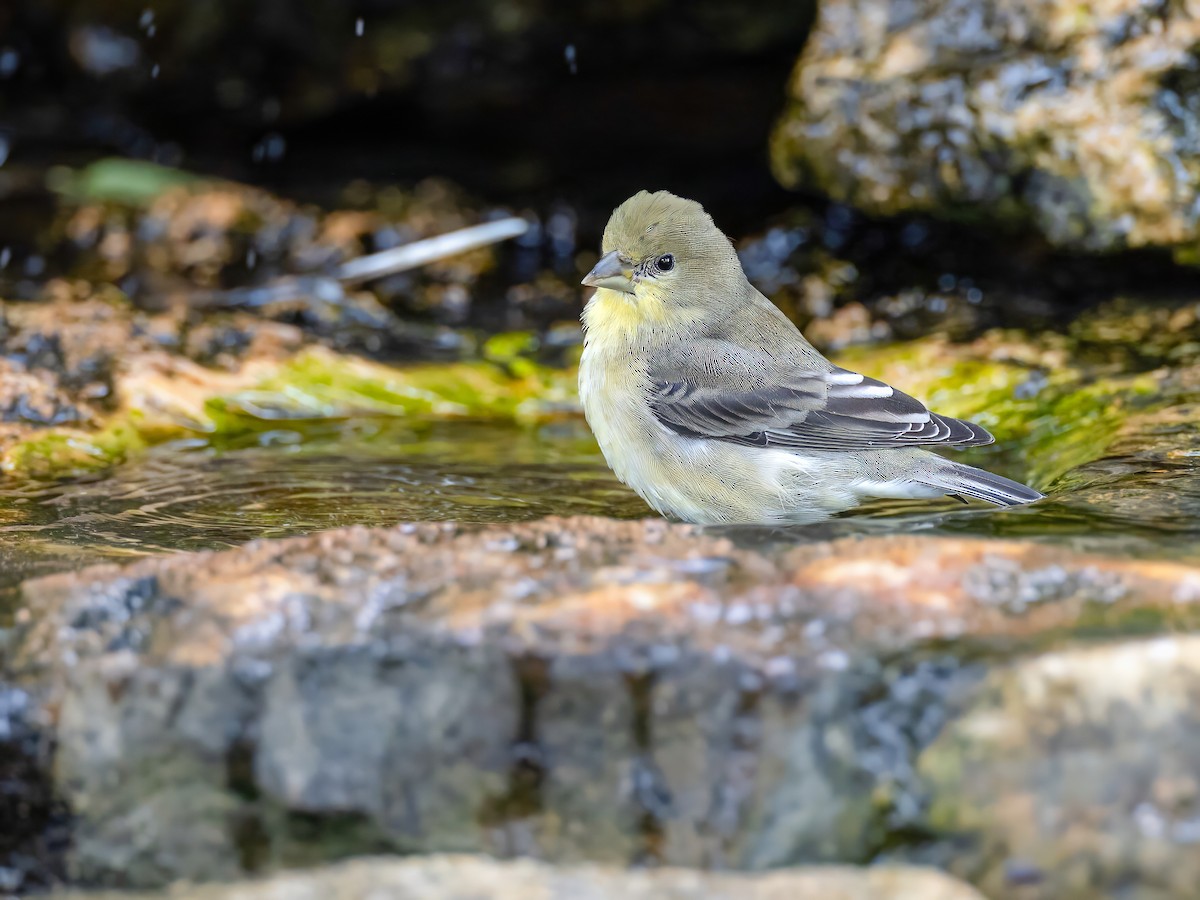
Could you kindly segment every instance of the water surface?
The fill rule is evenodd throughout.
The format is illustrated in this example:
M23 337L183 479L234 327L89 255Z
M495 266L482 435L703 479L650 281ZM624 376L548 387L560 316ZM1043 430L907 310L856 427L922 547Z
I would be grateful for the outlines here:
M101 476L62 482L4 482L0 488L0 594L11 591L25 578L102 561L117 561L147 554L232 547L253 539L289 536L350 525L382 526L411 520L450 520L476 523L520 521L549 515L600 514L629 517L645 514L647 508L612 477L582 421L528 428L479 424L411 424L392 420L334 423L297 430L269 430L217 445L201 440L163 445Z
M254 539L284 537L351 525L385 526L404 521L512 522L552 515L587 514L631 518L652 514L640 500L615 480L581 420L527 428L479 423L425 423L367 420L262 431L215 443L200 439L163 445L102 475L60 482L5 482L0 489L0 608L11 603L20 582L28 577L150 554L233 547ZM1200 559L1200 477L1189 459L1166 465L1161 458L1103 459L1036 506L1006 510L949 501L917 504L881 503L823 524L782 529L742 528L723 531L743 544L793 543L854 535L912 533L1035 539L1106 554Z

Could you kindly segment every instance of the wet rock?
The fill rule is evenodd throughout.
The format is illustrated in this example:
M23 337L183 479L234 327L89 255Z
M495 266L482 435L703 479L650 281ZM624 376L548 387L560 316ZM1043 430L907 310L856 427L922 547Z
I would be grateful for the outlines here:
M966 850L952 868L971 877L988 895L1033 898L1081 898L1105 895L1118 883L1136 885L1140 896L1188 897L1200 881L1200 863L1193 849L1200 838L1200 769L1192 742L1200 731L1197 703L1200 698L1200 638L1181 636L1050 653L993 672L967 710L924 753L919 763L934 792L929 821L942 836L956 834ZM1018 878L1017 868L1034 877Z
M183 555L29 581L6 661L7 675L47 717L46 737L58 746L50 778L75 815L68 870L86 883L154 886L179 877L225 876L381 849L525 854L550 860L752 868L926 852L936 826L955 835L937 846L951 859L960 827L929 816L957 794L929 775L922 760L1006 668L1076 636L1190 627L1200 598L1200 570L1178 563L1125 561L1028 543L901 537L748 548L730 539L660 522L549 519L518 526L409 525L387 530L352 529L208 554ZM1090 745L1097 782L1121 783L1125 756L1103 742ZM1108 827L1081 814L1078 823L1102 848ZM1170 702L1153 709L1161 720L1188 714ZM951 753L939 772L970 762Z
M353 416L493 419L527 421L578 413L574 371L538 364L528 347L493 353L505 341L495 338L484 347L482 360L394 367L326 348L297 326L244 313L214 313L195 323L184 305L155 313L139 310L112 288L94 295L87 283L57 280L48 284L46 303L0 303L4 331L0 332L0 470L28 478L62 477L104 469L151 444L181 437L242 432L283 420L336 420ZM526 335L523 343L536 348L536 340Z
M47 284L43 303L0 302L0 314L6 326L0 334L0 466L6 471L35 476L62 475L103 468L148 441L184 427L176 411L188 394L188 375L206 374L210 388L230 382L229 369L240 370L250 361L278 360L301 344L298 336L288 342L287 329L265 321L245 319L239 322L241 338L237 359L226 355L227 370L202 369L179 352L180 335L185 329L185 315L179 310L153 314L133 309L126 298L111 287L96 289L86 283L55 280ZM161 378L163 371L172 371L173 378ZM199 428L195 415L188 422Z
M46 722L38 721L39 711L27 693L0 682L0 797L4 798L0 806L0 890L10 892L61 883L65 874L63 853L69 841L70 830L68 812L56 796L56 790L47 776L52 749L46 742Z
M48 373L43 378L31 373L21 366L8 359L0 358L0 422L5 424L18 423L37 426L49 426L79 422L88 417L89 413L77 407L59 387L53 373Z
M819 187L837 199L877 215L926 210L942 216L1033 225L1055 246L1094 251L1163 246L1190 260L1200 228L1195 140L1200 125L1193 95L1199 27L1189 4L1148 4L1126 0L1090 6L1082 15L1073 3L948 0L914 6L904 0L871 0L861 3L835 1L821 4L819 19L791 83L792 101L773 137L773 167L785 184Z
M95 286L55 279L46 285L43 303L0 303L8 325L7 332L0 337L0 352L32 371L43 370L87 396L102 400L111 388L114 368L122 358L172 344L178 325L150 316L135 314L122 294L110 286Z
M630 871L595 866L559 868L529 861L501 862L471 856L435 856L405 860L367 859L235 885L174 888L162 894L73 893L52 895L59 900L131 900L134 896L152 900L350 900L532 900L608 900L615 897L643 900L789 900L799 897L819 897L823 900L978 900L979 894L966 885L932 870L900 867L869 868L827 867L788 870L759 875L709 874L671 869Z
M356 345L376 353L434 349L417 345L434 340L391 314L391 308L441 325L462 324L480 300L480 283L495 269L503 253L493 247L483 247L423 266L420 270L373 279L371 293L342 285L333 277L339 264L368 254L448 232L502 215L444 180L428 178L408 189L353 185L339 199L353 208L329 212L278 197L263 189L130 160L104 159L79 170L55 169L51 177L62 205L43 242L53 247L56 269L80 276L122 284L136 302L149 308L181 303L202 313L224 309L253 309L258 315L294 322L338 345ZM549 309L534 309L530 300L509 308L510 325L540 324L574 306L576 292L572 283L569 305L564 305L563 289L568 285L549 271L539 272L542 239L553 245L555 238L536 230L525 248L525 273L552 283L538 294ZM559 253L568 257L574 252L573 233Z

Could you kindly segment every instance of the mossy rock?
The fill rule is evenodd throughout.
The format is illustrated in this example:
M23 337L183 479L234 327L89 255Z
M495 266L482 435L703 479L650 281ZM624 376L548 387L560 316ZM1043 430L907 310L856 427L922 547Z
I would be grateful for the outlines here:
M1131 412L1167 402L1160 392L1161 373L1095 376L1069 361L1066 343L1056 337L1035 343L1019 334L996 332L970 345L955 345L940 337L842 354L840 364L901 387L940 413L977 422L997 436L997 451L1013 459L1023 476L1044 490L1068 470L1102 456Z
M156 357L142 367L129 360L117 386L122 405L100 429L56 428L35 432L7 449L0 464L10 474L35 478L71 477L108 468L151 445L191 435L214 439L253 432L280 422L339 420L366 417L398 417L431 420L452 418L530 423L578 413L574 371L549 369L522 357L505 364L483 361L393 367L315 347L285 361L253 361L234 374L201 368L182 359Z
M546 367L535 360L536 341L525 333L498 335L484 343L482 360L394 367L314 346L283 360L250 360L234 373L203 368L183 359L160 356L124 360L116 391L120 406L97 431L58 427L38 432L8 448L0 463L6 471L38 478L61 477L102 469L152 444L194 434L215 438L251 433L281 422L333 421L364 417L394 417L426 420L465 419L530 423L579 414L575 369ZM970 344L955 344L940 335L886 347L860 348L839 354L838 363L889 382L944 414L976 421L993 432L998 445L979 451L1044 490L1070 469L1104 456L1126 420L1134 413L1163 408L1180 398L1162 389L1167 370L1136 374L1111 374L1113 366L1085 366L1076 361L1078 343L1108 332L1099 323L1081 337L1045 336L1035 339L1017 332L993 332Z

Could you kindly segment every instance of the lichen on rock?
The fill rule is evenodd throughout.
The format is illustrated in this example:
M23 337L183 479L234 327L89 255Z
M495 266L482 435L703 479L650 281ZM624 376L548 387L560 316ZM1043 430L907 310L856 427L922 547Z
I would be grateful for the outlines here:
M1200 117L1194 91L1200 23L1191 3L1148 4L1127 0L1090 4L1035 0L945 0L915 5L905 0L831 0L820 5L819 20L792 78L790 104L772 136L772 161L777 176L787 185L814 187L870 213L887 215L919 211L968 220L1034 225L1052 245L1090 251L1162 246L1191 261L1200 233L1200 167L1196 154Z

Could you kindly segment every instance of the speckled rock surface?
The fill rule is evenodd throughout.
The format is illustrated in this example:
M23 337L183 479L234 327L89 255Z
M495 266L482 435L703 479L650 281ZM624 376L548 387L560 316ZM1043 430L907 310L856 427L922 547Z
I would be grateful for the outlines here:
M1137 887L1132 897L1191 897L1200 883L1200 858L1193 849L1200 838L1200 771L1194 742L1200 731L1200 637L1190 635L1050 653L992 672L964 714L952 722L922 756L920 767L936 799L929 820L940 831L977 836L978 843L955 860L952 868L976 881L988 896L1004 896L1015 871L1030 884L1020 896L1039 899L1108 897L1118 883Z
M1087 637L1191 627L1200 595L1200 569L1169 562L1122 561L1029 543L917 537L867 538L755 549L686 526L582 518L500 526L415 525L383 530L349 529L215 553L182 555L26 582L22 616L8 643L6 673L24 699L11 716L58 748L40 762L75 816L66 868L81 883L155 887L180 877L214 879L378 850L520 854L551 860L759 869L805 862L862 862L885 854L955 863L959 841L985 830L966 875L1006 871L1010 822L946 814L1022 776L982 766L968 786L954 776L975 759L944 738L988 696L989 686L1043 651ZM1048 855L1088 834L1095 853L1107 853L1110 797L1081 797L1071 831L1048 835ZM1129 755L1102 739L1089 745L1096 784L1124 781ZM1132 709L1128 740L1136 744L1141 715L1191 721L1177 691L1162 706ZM1029 728L1022 752L1051 759L1035 738L1066 720ZM1152 742L1136 757L1153 768ZM1044 884L1061 887L1054 869Z
M58 900L233 900L612 900L794 900L809 897L824 900L980 900L980 895L970 887L940 873L917 868L893 867L858 869L847 867L814 867L753 876L705 873L675 869L629 871L593 866L557 868L529 861L501 862L473 856L438 856L406 860L364 859L310 871L290 873L255 882L199 887L180 886L160 894L57 894Z
M821 4L819 21L792 80L792 103L778 125L773 142L774 168L785 184L814 186L868 212L886 214L915 211L1032 223L1055 245L1092 251L1148 246L1172 247L1190 260L1200 228L1200 167L1196 153L1200 122L1195 96L1200 19L1195 2L1149 3L1127 0L1082 4L1057 0L832 0Z

